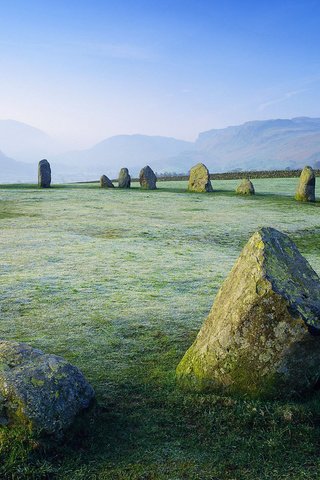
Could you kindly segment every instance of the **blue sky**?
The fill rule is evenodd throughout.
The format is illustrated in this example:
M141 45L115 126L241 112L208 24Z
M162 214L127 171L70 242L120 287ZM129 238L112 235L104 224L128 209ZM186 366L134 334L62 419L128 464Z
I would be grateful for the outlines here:
M193 0L127 0L121 1L41 0L12 0L1 5L0 26L0 118L10 118L33 125L67 142L72 147L85 147L111 135L136 133L173 136L183 139L194 140L199 132L256 119L283 118L298 116L320 116L320 1L306 0L277 1Z

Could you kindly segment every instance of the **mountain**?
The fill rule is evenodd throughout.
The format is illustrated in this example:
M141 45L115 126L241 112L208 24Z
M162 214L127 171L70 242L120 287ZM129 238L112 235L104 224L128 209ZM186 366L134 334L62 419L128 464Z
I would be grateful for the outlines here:
M219 172L240 169L244 170L261 169L267 170L271 169L300 168L309 163L315 167L320 160L320 118L297 117L290 120L285 119L248 122L242 125L212 130L200 134L195 143L195 153L205 163L211 172Z
M131 175L136 176L144 165L151 164L153 169L160 172L162 168L172 171L181 168L183 172L185 158L181 156L181 165L170 160L185 150L193 151L193 143L165 137L138 135L120 135L106 139L89 149L56 154L60 147L49 136L40 130L12 120L0 120L0 148L4 153L0 159L0 183L22 181L37 182L37 164L40 159L47 158L51 164L53 182L58 183L73 181L82 181L98 179L103 174L114 177L118 175L119 170L123 166L129 167Z
M132 176L137 176L141 168L148 164L157 172L188 172L192 165L201 161L206 164L211 173L236 170L246 170L300 168L307 164L319 168L320 164L320 118L297 117L299 118L247 122L241 125L202 132L194 143L167 137L139 135L121 135L108 138L88 149L55 154L60 147L47 135L42 131L21 123L7 120L0 121L0 148L5 154L0 154L0 182L13 181L37 182L37 164L40 159L47 158L52 166L53 182L96 180L103 174L116 178L121 167L128 167ZM32 161L32 167L16 160Z
M170 171L185 169L185 160L181 152L188 151L192 151L194 147L193 143L168 137L139 135L120 135L106 139L89 149L80 151L71 151L55 157L54 160L57 164L61 163L68 165L67 174L72 170L75 174L92 178L97 178L104 174L114 177L117 175L121 167L125 167L129 168L132 175L136 176L142 167L149 163L155 171L165 170Z
M22 163L15 160L6 156L1 150L0 153L0 183L25 182L30 181L31 175L35 176L37 182L37 170L34 171L34 167L28 164Z
M64 163L69 166L65 173L72 167L73 173L77 172L82 178L96 178L103 173L115 177L122 166L127 166L133 175L137 175L141 167L148 163L156 171L160 173L166 171L186 172L197 162L204 162L212 173L235 170L244 170L300 168L307 164L318 167L320 163L320 118L297 117L299 118L247 122L241 125L207 131L200 134L195 143L187 142L165 137L155 137L139 135L125 135L112 137L101 142L88 150L72 152L60 155L55 161Z
M0 120L0 149L10 157L23 162L38 162L40 159L45 158L58 153L61 149L60 145L53 139L43 131L26 124L12 120Z

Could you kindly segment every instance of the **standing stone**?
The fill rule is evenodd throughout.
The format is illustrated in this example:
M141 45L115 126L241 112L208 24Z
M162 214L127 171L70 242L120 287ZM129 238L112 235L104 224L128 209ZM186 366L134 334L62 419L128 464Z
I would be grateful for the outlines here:
M300 177L298 186L295 197L296 200L306 202L315 202L315 175L313 170L311 166L306 166L302 171Z
M51 183L51 170L49 162L45 159L44 159L39 162L38 167L38 185L43 188L49 188Z
M31 431L40 436L44 434L59 438L63 435L64 431L70 427L77 416L90 405L94 397L94 391L79 370L62 358L55 355L46 354L23 343L0 340L0 426L11 429L23 425L28 426Z
M263 228L251 237L229 275L218 292L212 308L195 341L186 353L177 368L177 379L183 387L199 390L220 391L228 393L242 394L253 397L287 397L303 393L316 385L320 377L320 279L288 236L272 228Z
M252 183L249 179L243 179L236 189L236 193L242 195L254 195L255 193L254 187Z
M149 166L145 166L145 167L141 169L139 176L140 186L145 189L153 190L157 188L156 186L157 178L155 174L151 168Z
M213 192L212 184L211 184L209 171L205 165L201 163L199 163L192 167L190 171L188 187L188 191L199 192Z
M127 168L121 168L118 179L118 187L121 188L130 188L131 182L131 178L130 176Z
M112 182L106 175L102 175L100 178L100 187L103 188L114 188L114 186Z

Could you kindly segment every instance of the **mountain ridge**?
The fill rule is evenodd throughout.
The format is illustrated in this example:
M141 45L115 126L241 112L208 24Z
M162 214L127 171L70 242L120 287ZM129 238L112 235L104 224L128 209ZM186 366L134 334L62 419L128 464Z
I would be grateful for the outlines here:
M53 153L57 148L47 134L38 129L16 121L0 120L0 149L5 152L0 159L0 169L8 172L8 162L11 163L13 174L18 165L15 161L20 161L20 174L24 168L20 158L33 159L33 172L36 172L36 163L42 158L48 158L52 166L54 181L83 181L105 174L116 177L121 167L129 168L133 176L137 176L142 166L149 164L157 172L187 172L194 164L200 161L206 164L211 173L238 170L260 170L263 164L264 170L298 169L309 163L315 167L320 167L320 117L295 117L291 119L252 120L240 125L234 125L219 129L212 129L200 133L194 143L169 137L138 134L128 135L118 135L106 138L87 149L70 151L58 154ZM15 157L3 148L8 144L3 127L4 121L7 129L9 124L14 127L15 136L13 144L19 146L21 155ZM26 137L32 131L32 141L26 141ZM3 176L0 171L0 182ZM35 142L37 135L40 140ZM18 134L23 129L23 135Z
M208 163L208 168L217 172L239 168L246 170L255 169L261 166L262 161L266 169L301 168L306 163L320 157L320 118L296 117L292 119L276 119L252 121L240 125L227 127L223 129L216 129L203 132L199 135L195 143L195 150L204 152L204 158Z

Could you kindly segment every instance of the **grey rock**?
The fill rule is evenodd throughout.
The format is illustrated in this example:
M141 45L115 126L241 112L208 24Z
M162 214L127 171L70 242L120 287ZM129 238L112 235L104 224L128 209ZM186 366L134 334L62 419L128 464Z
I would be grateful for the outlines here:
M100 178L100 187L103 188L114 188L114 186L112 182L106 175L102 175Z
M251 237L229 275L218 292L211 310L194 343L186 353L177 368L177 379L182 386L190 389L220 391L228 393L243 394L247 396L271 398L288 397L305 393L316 385L320 377L320 279L288 236L272 228L263 228Z
M0 341L0 423L11 428L17 425L26 425L35 433L40 435L45 434L58 438L62 436L64 431L70 427L78 415L89 407L94 397L94 392L78 368L72 365L59 356L46 354L23 343L4 341Z
M189 191L198 192L211 192L213 191L209 172L206 166L201 163L196 164L198 165L193 166L190 170L188 189Z
M297 201L310 202L315 202L315 175L313 170L311 166L306 166L302 171L300 177L298 186L295 197Z
M129 174L129 172L127 168L121 168L118 179L118 187L121 188L130 188L131 182L131 178Z
M236 189L236 193L242 195L253 195L255 194L255 190L253 185L251 181L248 179L243 179Z
M139 179L141 188L152 190L156 189L156 186L157 178L155 174L151 168L148 165L141 169L139 176Z
M49 188L51 184L51 168L49 162L45 159L44 159L39 162L38 167L38 185L43 188Z

